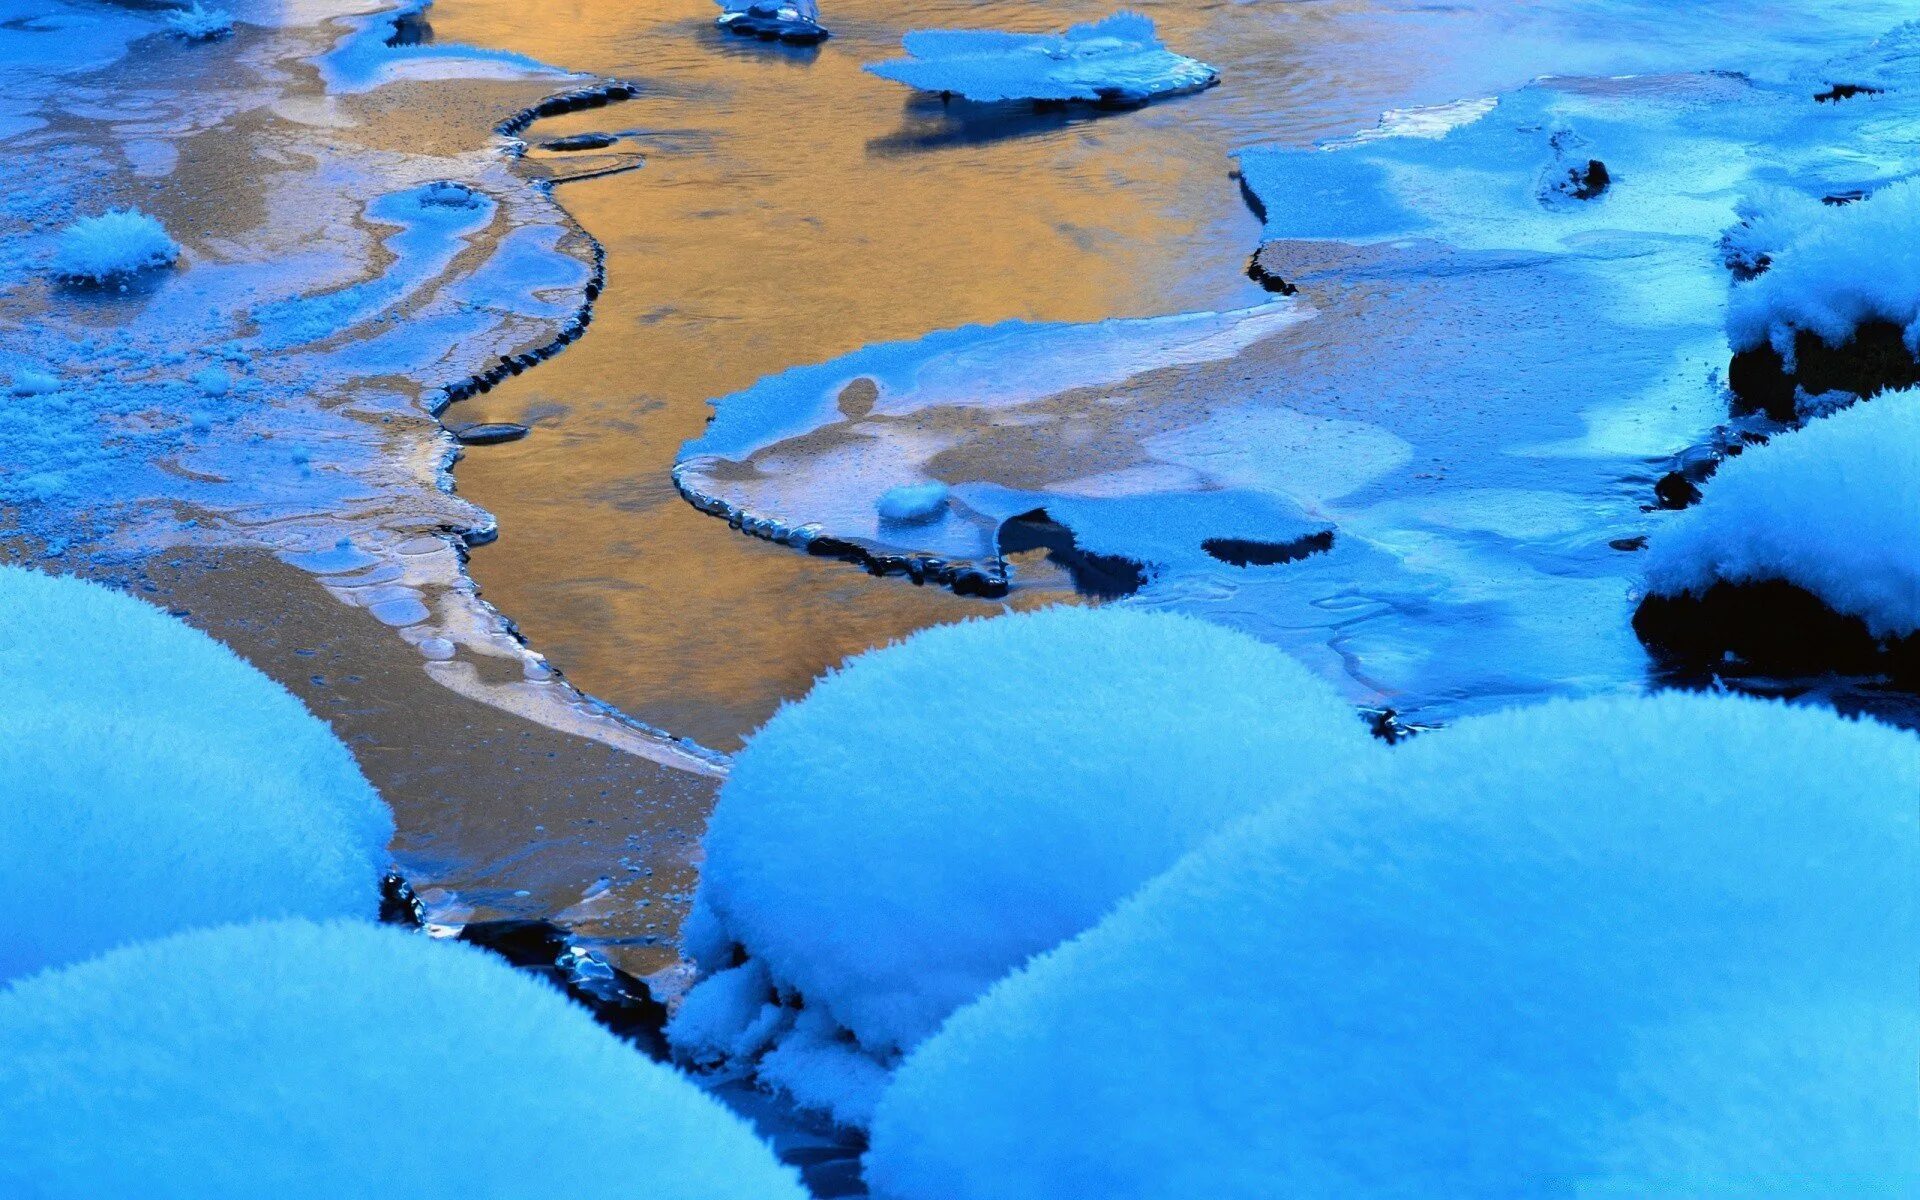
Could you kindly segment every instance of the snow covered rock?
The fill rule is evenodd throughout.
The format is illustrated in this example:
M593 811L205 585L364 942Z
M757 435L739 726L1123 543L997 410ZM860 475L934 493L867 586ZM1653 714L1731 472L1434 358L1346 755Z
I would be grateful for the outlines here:
M769 721L737 758L706 833L706 862L685 941L705 974L668 1031L679 1053L695 1063L744 1062L772 1048L760 1075L847 1123L862 1124L893 1060L1024 959L1078 933L1215 829L1312 781L1384 752L1334 690L1281 653L1244 635L1190 618L1122 608L1063 608L928 629L904 643L856 658ZM750 957L734 967L736 945Z
M876 506L879 515L883 520L907 523L927 522L945 514L948 508L950 493L948 486L937 481L920 484L895 486L879 496Z
M61 231L54 253L52 267L55 276L68 281L101 284L123 279L146 270L173 265L179 257L179 248L156 218L136 210L111 210L101 215L79 219Z
M170 32L188 41L210 41L230 34L233 30L233 19L230 13L220 9L206 7L194 0L193 4L167 12L166 19Z
M1920 854L1920 740L1904 731L1752 699L1674 693L1551 704L1465 721L1399 748L1363 782L1310 792L1231 829L1141 891L1100 925L1001 983L907 1059L880 1105L865 1171L876 1196L894 1200L1180 1197L1805 1196L1913 1194L1920 1186L1920 1138L1911 1080L1920 1034L1912 993L1920 910L1913 899Z
M632 1051L559 993L485 952L370 923L285 921L192 932L118 950L89 962L20 982L0 1000L0 1194L46 1198L126 1196L207 1200L324 1196L349 1200L571 1197L593 1200L643 1196L672 1200L802 1200L802 1189L744 1124L686 1079Z
M1782 583L1810 594L1838 616L1855 619L1873 639L1904 639L1920 633L1920 392L1909 390L1882 395L1821 418L1725 461L1709 483L1699 504L1678 515L1651 539L1647 568L1651 598L1636 621L1644 633L1660 643L1685 638L1670 626L1691 612L1699 617L1700 633L1731 638L1743 621L1706 613L1703 603L1719 608L1736 602L1729 589ZM1783 611L1771 622L1773 642L1813 650L1810 630L1799 614ZM1710 659L1726 648L1761 653L1764 647L1700 647Z
M1745 228L1728 234L1749 262L1767 261L1764 273L1735 287L1728 306L1728 335L1735 354L1728 381L1740 398L1785 420L1794 416L1796 390L1812 396L1835 389L1864 394L1920 382L1920 182L1909 180L1888 185L1863 200L1837 205L1782 200L1783 192L1771 193L1772 202L1744 210Z
M819 21L818 5L812 0L715 0L724 11L715 21L718 26L736 34L805 45L817 44L830 36L829 32Z
M1030 35L988 31L913 31L902 39L908 57L867 65L867 71L922 91L957 95L973 101L1079 101L1132 105L1167 96L1203 90L1220 80L1212 66L1169 51L1158 38L1151 19L1138 13L1120 12L1097 22L1077 25L1058 35Z
M6 779L6 803L0 806L0 980L89 956L116 945L189 927L274 916L376 916L392 816L338 740L291 695L218 643L141 602L89 583L0 566L0 779Z

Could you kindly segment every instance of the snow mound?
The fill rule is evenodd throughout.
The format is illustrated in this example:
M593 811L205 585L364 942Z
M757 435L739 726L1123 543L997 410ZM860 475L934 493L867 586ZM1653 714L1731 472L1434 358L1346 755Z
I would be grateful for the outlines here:
M1888 185L1860 202L1842 205L1793 204L1772 210L1763 229L1770 266L1754 280L1736 286L1728 303L1728 337L1736 352L1769 345L1794 369L1796 339L1801 332L1811 333L1830 346L1843 345L1865 322L1882 321L1902 328L1908 352L1920 355L1920 181L1905 180Z
M59 377L50 372L32 368L24 368L13 371L11 377L11 394L20 397L47 395L58 391L61 386Z
M212 40L231 34L234 23L231 14L223 10L205 7L196 0L190 6L169 11L165 17L170 31L183 39L194 41Z
M61 231L53 256L52 270L57 277L74 282L104 283L177 262L180 247L170 238L158 220L137 210L114 210L76 221Z
M943 483L935 481L916 485L901 485L889 489L878 498L875 506L882 520L913 523L929 521L946 513L950 497L950 489Z
M1464 722L1401 747L1360 783L1315 791L1236 826L1141 891L1098 927L1032 964L956 1015L900 1068L878 1111L865 1171L875 1194L892 1200L1206 1196L1213 1200L1282 1196L1911 1195L1920 1185L1920 1142L1911 1077L1920 1037L1911 984L1920 923L1913 885L1920 858L1920 741L1908 733L1815 710L1731 697L1672 694L1548 704Z
M290 694L216 642L138 601L85 582L0 567L0 777L8 781L0 818L0 980L80 959L118 944L186 928L268 916L375 916L392 817L339 741Z
M562 994L484 952L369 923L288 921L199 931L126 948L81 965L24 981L0 1000L0 1194L46 1198L123 1196L248 1200L258 1196L367 1198L660 1197L675 1200L801 1200L805 1193L747 1128L695 1085L616 1040Z
M867 65L865 70L922 91L957 95L975 101L1037 100L1140 104L1156 98L1201 90L1218 82L1219 74L1212 66L1169 51L1157 37L1152 19L1138 13L1120 12L1097 22L1073 26L1061 35L1030 35L988 31L914 31L902 39L908 57Z
M715 23L721 28L738 34L802 44L816 44L830 36L828 30L820 24L818 7L814 0L715 0L723 10Z
M1826 416L1726 461L1707 486L1701 503L1679 514L1651 539L1647 568L1650 588L1655 594L1703 593L1716 583L1745 584L1780 579L1810 592L1840 614L1861 618L1875 637L1901 637L1920 632L1920 404L1920 391L1888 393Z
M903 643L853 659L767 723L737 758L706 833L706 865L686 934L687 947L708 977L693 990L668 1035L691 1061L738 1060L776 1046L789 1052L772 1065L785 1078L842 1079L860 1087L795 1097L861 1123L883 1075L846 1057L855 1048L883 1067L1023 960L1092 925L1116 903L1220 825L1272 802L1296 785L1382 753L1354 711L1329 687L1283 654L1244 635L1191 618L1120 608L1063 608L930 629ZM776 991L845 1034L795 1026L793 1009L768 1002ZM736 944L751 958L731 971Z

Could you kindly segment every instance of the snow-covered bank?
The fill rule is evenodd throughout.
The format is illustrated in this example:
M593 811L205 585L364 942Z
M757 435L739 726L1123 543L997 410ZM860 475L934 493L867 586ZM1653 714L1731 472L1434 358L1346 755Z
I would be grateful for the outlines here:
M909 32L902 41L907 57L867 65L867 71L920 90L985 102L1024 100L1044 102L1078 101L1123 106L1139 105L1158 98L1202 90L1217 83L1220 75L1212 66L1173 52L1162 43L1149 16L1123 11L1096 22L1077 25L1058 35L1027 35L991 31L937 30Z
M866 1171L875 1194L893 1200L1047 1200L1062 1196L1259 1198L1286 1195L1895 1195L1920 1186L1920 1148L1911 1075L1920 1039L1912 998L1920 744L1910 733L1774 703L1675 695L1556 704L1463 722L1394 750L1364 782L1319 789L1230 829L1129 900L1103 923L1006 979L909 1058L881 1103Z
M218 643L150 606L93 584L0 566L0 777L6 780L6 804L0 807L0 981L83 958L132 940L230 921L291 916L371 918L376 913L394 820L343 745L293 697Z
M864 1124L890 1065L1006 971L1094 923L1111 905L1221 825L1384 752L1352 707L1296 663L1249 638L1187 617L1072 607L938 628L854 660L767 724L739 756L708 826L701 886L687 927L686 949L705 973L668 1030L677 1051L696 1063L756 1069L760 1079L850 1124Z
M0 990L0 1189L10 1195L93 1200L105 1196L246 1200L263 1195L525 1200L558 1192L598 1200L638 1194L684 1200L801 1200L806 1194L745 1125L690 1082L618 1042L563 996L486 953L369 923L285 921L196 932L131 947Z

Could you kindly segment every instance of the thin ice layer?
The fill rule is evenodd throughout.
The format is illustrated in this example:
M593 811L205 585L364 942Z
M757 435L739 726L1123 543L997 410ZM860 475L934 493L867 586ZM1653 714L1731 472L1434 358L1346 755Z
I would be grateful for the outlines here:
M867 71L923 91L949 94L976 101L1007 100L1141 102L1160 97L1201 90L1219 81L1216 69L1170 50L1159 40L1150 17L1122 11L1097 22L1076 25L1058 35L1032 35L985 31L943 30L909 32L902 41L908 57L867 65Z

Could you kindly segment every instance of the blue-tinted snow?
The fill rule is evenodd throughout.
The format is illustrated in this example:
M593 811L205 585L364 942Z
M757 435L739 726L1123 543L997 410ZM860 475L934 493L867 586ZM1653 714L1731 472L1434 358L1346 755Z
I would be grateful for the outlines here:
M1151 18L1138 13L1121 12L1096 22L1074 25L1062 34L1035 35L969 30L910 31L902 41L908 57L867 65L870 72L920 90L987 102L1012 100L1073 101L1136 104L1161 97L1201 90L1219 81L1215 68L1167 49L1157 36Z

